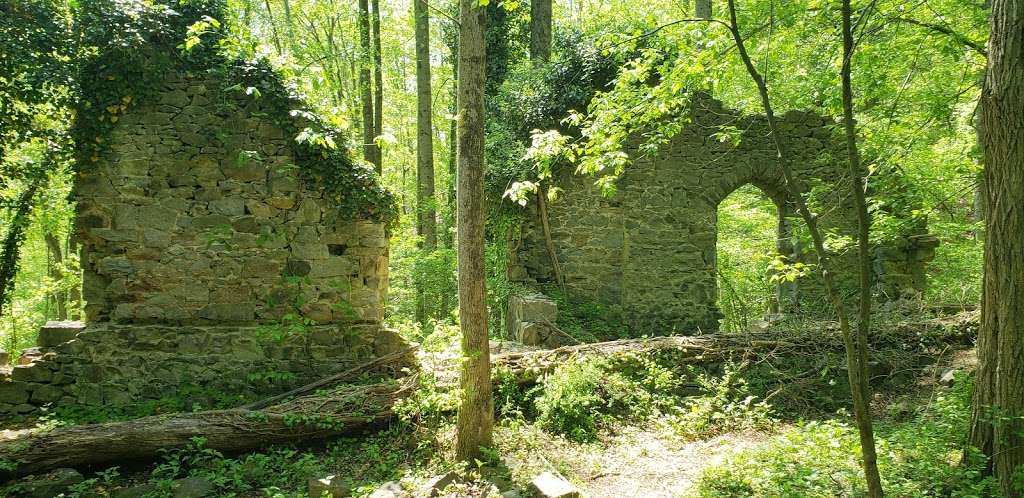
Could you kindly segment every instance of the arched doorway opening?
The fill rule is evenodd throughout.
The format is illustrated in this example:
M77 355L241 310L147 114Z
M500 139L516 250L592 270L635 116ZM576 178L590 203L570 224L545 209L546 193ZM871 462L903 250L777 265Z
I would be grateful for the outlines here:
M795 284L773 281L771 265L782 254L789 258L793 256L792 236L788 219L780 215L780 205L759 188L750 183L733 190L718 204L716 216L716 240L715 273L717 285L717 306L721 314L719 330L723 332L740 332L750 330L756 322L771 314L778 313L781 307L789 308L787 304L780 305L780 301L795 302Z

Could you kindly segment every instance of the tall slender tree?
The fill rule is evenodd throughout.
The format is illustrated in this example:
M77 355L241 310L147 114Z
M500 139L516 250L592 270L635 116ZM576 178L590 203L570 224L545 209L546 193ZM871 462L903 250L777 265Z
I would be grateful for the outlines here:
M817 224L817 215L811 212L804 197L802 185L793 172L788 151L778 135L774 111L766 82L749 55L737 20L735 0L727 0L729 20L727 25L741 59L759 94L772 141L789 196L796 206L810 233L826 294L838 318L846 355L848 379L851 389L852 403L862 451L862 461L869 494L872 498L881 498L883 494L878 468L871 416L867 402L870 398L870 388L866 374L866 341L854 334L847 309L836 283L831 257L825 246L824 234ZM862 289L862 297L864 292L870 293L870 286L866 291ZM858 238L863 235L859 231Z
M460 0L458 99L458 177L457 181L458 285L462 359L460 380L461 400L457 422L456 457L462 460L472 461L482 456L482 448L491 447L494 409L491 384L484 263L484 211L483 207L484 137L484 98L486 75L486 54L484 38L485 16L479 0Z
M435 207L435 185L433 155L432 94L429 41L429 14L427 0L414 0L417 98L417 232L422 238L422 250L430 252L437 246ZM425 322L425 311L423 289L417 289L417 321Z
M854 402L855 415L857 420L869 495L873 497L883 497L883 490L877 463L872 421L869 411L869 400L868 339L871 319L872 297L872 265L870 247L870 218L867 206L864 180L865 176L857 140L856 123L853 110L852 61L855 44L852 23L852 0L842 0L841 10L843 42L843 57L841 67L841 86L844 129L847 146L849 172L851 179L851 191L857 217L858 237L859 310L856 333L854 339L856 363L849 361L851 354L847 352L849 370L858 369L857 383L854 387L854 376L850 375L852 396L860 396L860 402Z
M383 89L382 66L382 53L380 27L381 21L380 0L371 0L372 10L371 28L372 32L372 58L374 79L373 90L373 135L374 139L382 134L383 114ZM373 154L373 162L379 174L383 174L381 148L375 139L372 146Z
M371 74L372 59L370 41L370 17L368 0L358 0L358 18L360 42L359 67L359 80L362 120L363 152L363 158L376 165L375 160L375 130L374 107L372 91Z
M979 365L977 372L969 443L989 458L990 469L997 478L1004 495L1013 498L1024 496L1024 234L1024 108L1024 0L992 0L987 66L980 101L979 137L984 159L985 249L981 324L978 343Z
M552 39L552 0L531 0L530 37L530 59L534 62L546 62L550 60Z

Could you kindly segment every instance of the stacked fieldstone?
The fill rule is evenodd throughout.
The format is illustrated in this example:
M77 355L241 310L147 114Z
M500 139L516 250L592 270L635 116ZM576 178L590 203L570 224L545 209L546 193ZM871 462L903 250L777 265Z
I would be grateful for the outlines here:
M323 190L303 180L291 148L294 137L286 136L256 97L223 90L231 85L210 76L171 71L157 98L123 113L106 141L105 151L81 171L75 189L78 204L77 235L82 248L83 288L88 324L49 324L40 335L39 346L23 353L17 366L0 370L0 415L31 413L46 405L122 405L172 395L185 386L202 387L198 391L236 393L285 388L401 348L401 341L394 332L381 329L388 274L388 235L383 223L345 216L332 206ZM285 380L271 386L252 380L266 377ZM310 124L297 121L300 130Z
M382 224L340 217L314 185L311 189L300 180L288 137L264 115L258 99L219 92L220 82L172 73L157 103L143 105L122 118L109 139L109 151L81 175L75 189L79 205L78 230L82 246L88 319L127 322L174 322L178 323L247 322L279 319L297 304L304 315L319 322L347 321L380 322L387 275L387 237Z
M763 117L742 117L711 99L697 98L688 125L655 154L639 154L635 148L629 151L634 160L617 183L617 193L610 197L601 194L590 177L575 175L570 171L557 172L554 184L563 189L558 199L548 205L551 236L569 298L600 303L639 333L688 333L716 331L718 327L716 264L717 206L727 196L742 185L753 184L775 203L781 212L778 251L795 259L811 259L811 247L800 248L787 227L803 222L791 220L795 213ZM819 223L823 230L852 235L855 226L843 142L833 138L834 121L805 112L789 112L778 120L779 135L797 176L815 190L815 200L823 207ZM900 296L924 289L923 264L930 260L935 240L912 231L902 241L875 252L878 285L883 295ZM555 282L555 276L535 207L531 205L516 252L511 255L510 274L513 280L534 284ZM738 147L716 136L725 127L734 127L743 133ZM800 299L821 298L816 282L800 282ZM854 249L835 259L842 268L851 266Z

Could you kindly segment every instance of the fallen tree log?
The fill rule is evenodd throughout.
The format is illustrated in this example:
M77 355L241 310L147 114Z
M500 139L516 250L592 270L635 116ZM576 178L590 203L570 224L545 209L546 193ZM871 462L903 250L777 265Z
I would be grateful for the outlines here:
M394 381L360 386L343 386L315 394L299 396L261 409L244 408L153 416L129 421L58 428L47 432L24 434L0 441L0 463L17 464L13 471L0 472L0 476L21 476L62 467L94 466L112 462L152 458L162 449L183 447L194 437L205 437L207 448L228 452L244 451L271 445L356 433L393 419L393 403L414 394L417 384L416 375ZM724 361L761 361L769 358L798 354L817 356L841 351L842 342L830 331L819 328L799 336L790 336L783 340L777 335L716 335L633 339L567 346L555 349L495 354L493 358L495 370L509 372L521 385L536 383L546 374L573 359L612 356L618 354L670 354L681 364L706 364ZM892 348L911 349L922 347L920 327L906 327L899 325L884 337L872 337L874 341ZM976 330L976 315L963 314L954 320L944 319L922 324L926 328L947 331L942 334L946 339L961 337L961 330ZM434 365L440 386L456 386L457 360L456 356ZM351 376L355 368L300 388L296 392L305 393ZM376 360L361 367L380 366ZM916 354L929 355L923 349Z
M631 339L567 346L554 349L498 354L493 359L495 370L502 369L512 374L519 384L532 384L561 365L572 359L630 353L635 354L652 354L668 350L682 363L709 363L730 359L741 360L754 355L762 356L798 346L789 342L772 340L758 340L743 336L717 335L701 336L683 336Z
M394 403L411 395L415 391L416 382L414 376L383 383L340 387L326 393L299 397L261 410L233 409L151 416L127 421L65 427L43 432L26 434L0 442L0 461L15 467L5 471L7 477L21 476L63 467L96 466L120 461L153 458L163 449L183 447L194 437L205 437L205 447L227 453L255 449L268 445L308 440L355 433L390 420Z

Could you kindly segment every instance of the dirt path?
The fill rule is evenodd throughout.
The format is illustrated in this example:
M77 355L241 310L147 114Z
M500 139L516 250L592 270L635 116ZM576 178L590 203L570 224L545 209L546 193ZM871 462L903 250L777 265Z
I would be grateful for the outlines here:
M732 433L700 441L681 442L667 431L654 428L624 428L620 433L595 443L582 445L571 443L533 428L523 427L501 435L498 442L506 452L505 461L516 480L522 482L545 470L556 470L578 486L587 498L619 498L624 497L673 498L685 495L704 468L720 462L729 455L751 447L766 440L768 436L761 433Z

